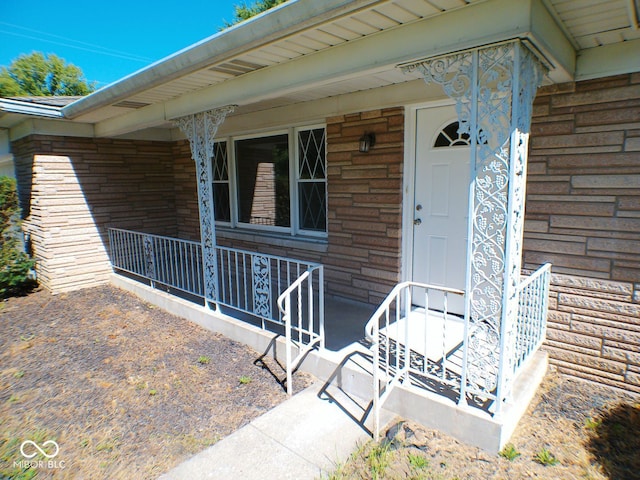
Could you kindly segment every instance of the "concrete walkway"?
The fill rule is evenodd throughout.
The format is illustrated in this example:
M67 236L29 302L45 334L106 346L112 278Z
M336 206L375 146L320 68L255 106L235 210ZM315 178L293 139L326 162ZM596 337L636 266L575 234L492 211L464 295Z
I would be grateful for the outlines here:
M161 476L158 480L183 480L216 479L235 480L294 479L299 480L319 478L335 469L338 464L346 460L354 449L371 438L369 429L363 425L363 419L369 417L369 403L350 397L337 388L327 388L320 384L314 384L227 437ZM384 420L391 420L391 414L385 414Z

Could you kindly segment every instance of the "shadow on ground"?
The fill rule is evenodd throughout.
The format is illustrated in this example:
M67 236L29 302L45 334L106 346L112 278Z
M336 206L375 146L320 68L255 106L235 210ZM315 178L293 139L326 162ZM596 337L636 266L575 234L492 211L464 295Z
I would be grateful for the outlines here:
M634 405L623 403L615 406L601 414L592 424L591 433L587 446L590 452L602 466L605 473L611 480L626 479L640 479L640 402Z

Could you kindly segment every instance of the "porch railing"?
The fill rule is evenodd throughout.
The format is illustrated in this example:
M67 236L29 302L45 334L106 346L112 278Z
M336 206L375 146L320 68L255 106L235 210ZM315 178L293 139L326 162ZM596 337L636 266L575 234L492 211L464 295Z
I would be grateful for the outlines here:
M293 390L292 379L293 371L316 344L324 349L324 304L321 302L316 305L314 301L316 288L318 299L324 299L324 289L323 268L321 265L309 268L293 282L278 298L278 305L281 312L285 328L285 336L286 378L287 392L291 397ZM297 349L297 356L293 359L293 351L294 345ZM314 275L318 276L314 284Z
M511 378L515 378L527 361L538 349L542 344L546 335L547 320L551 271L551 263L546 263L520 283L518 288L519 302L514 355L511 364L513 370Z
M512 355L507 365L511 366L510 372L505 372L508 380L504 394L498 399L495 393L483 392L462 383L470 367L464 363L464 348L465 330L464 319L448 311L449 297L453 295L464 296L464 291L430 285L408 282L398 284L390 293L372 316L365 328L366 337L372 343L373 361L373 393L374 437L378 440L380 425L380 409L395 386L405 382L443 394L451 393L464 399L467 393L483 396L501 403L510 392L514 380L545 339L551 268L551 264L545 264L518 285L519 304L514 342L507 351ZM435 309L430 309L434 296L438 304Z
M216 254L218 286L216 303L250 315L260 320L263 329L270 323L284 328L287 344L287 387L289 392L291 373L300 357L316 345L324 346L324 303L323 266L315 263L221 246L216 246ZM173 289L184 292L204 300L204 274L201 243L197 242L126 230L111 228L109 232L112 266L116 269L148 280L153 288ZM291 358L291 351L294 346L301 352L296 359Z
M372 344L373 360L373 398L374 432L375 439L379 440L380 424L380 409L391 393L394 387L409 380L409 375L413 374L415 380L424 386L433 381L459 389L462 368L461 351L464 328L463 320L455 314L448 313L449 296L464 296L464 292L460 290L413 282L402 282L394 288L374 313L365 328L365 335ZM437 310L430 307L437 303ZM414 308L415 304L423 307Z

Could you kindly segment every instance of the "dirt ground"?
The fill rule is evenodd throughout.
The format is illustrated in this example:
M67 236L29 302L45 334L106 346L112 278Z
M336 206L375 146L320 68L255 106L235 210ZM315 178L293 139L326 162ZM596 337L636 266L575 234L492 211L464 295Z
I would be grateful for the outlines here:
M39 478L108 479L144 479L156 477L267 411L287 398L279 379L285 376L271 360L267 369L258 360L261 354L140 301L130 294L112 287L101 287L57 296L42 291L0 302L0 478ZM25 440L32 441L50 456L56 452L52 440L58 443L59 451L51 460L40 454L27 461L19 450ZM298 390L311 384L311 376L296 374L293 386ZM31 443L22 447L27 456L37 452Z
M271 360L265 369L259 353L140 301L126 292L108 286L57 296L41 291L0 303L0 478L152 479L255 418L287 398L279 381L284 375ZM350 460L337 466L329 479L530 479L640 479L640 399L608 388L569 379L550 373L511 439L512 448L499 457L462 444L446 435L408 422L396 422L382 443L370 442L359 447ZM50 460L39 453L29 461L39 465L30 469L19 448L29 439L50 455L55 454L51 439L59 444L58 454ZM297 391L307 386L313 378L298 373L293 381ZM27 456L37 452L32 443L22 448Z
M368 442L353 453L350 460L338 466L328 479L395 479L472 480L495 479L508 480L535 478L553 480L583 479L590 480L629 480L640 479L640 398L594 384L571 379L549 372L505 450L499 455L491 455L479 449L467 446L444 434L407 421L394 422L381 443Z

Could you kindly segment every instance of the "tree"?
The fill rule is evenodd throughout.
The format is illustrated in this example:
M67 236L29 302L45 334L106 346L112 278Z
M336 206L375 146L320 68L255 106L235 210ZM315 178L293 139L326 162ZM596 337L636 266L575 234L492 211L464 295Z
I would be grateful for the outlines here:
M0 97L23 96L79 96L86 95L95 90L95 82L88 83L79 67L65 62L65 60L53 54L46 56L40 52L34 52L28 55L23 53L7 67L3 65L0 69Z
M286 2L288 0L258 0L248 6L245 2L240 5L235 5L235 10L233 22L225 22L224 28L227 28L233 25L241 22L259 14L276 6Z
M27 291L36 285L32 275L32 269L35 263L22 249L22 237L19 219L20 211L15 179L5 176L0 176L0 299Z

